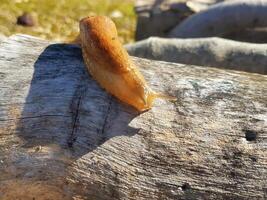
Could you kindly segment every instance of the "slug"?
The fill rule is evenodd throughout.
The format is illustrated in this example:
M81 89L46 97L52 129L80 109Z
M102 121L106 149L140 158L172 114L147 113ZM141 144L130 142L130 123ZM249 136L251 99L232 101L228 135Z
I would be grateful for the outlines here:
M156 97L157 98L162 98L173 99L172 97L154 92L147 84L143 76L131 60L127 52L119 41L116 27L113 21L107 17L103 16L93 16L84 18L80 22L80 36L79 40L82 50L83 57L86 67L91 75L100 85L103 88L108 92L123 102L134 107L141 112L145 111L151 108Z

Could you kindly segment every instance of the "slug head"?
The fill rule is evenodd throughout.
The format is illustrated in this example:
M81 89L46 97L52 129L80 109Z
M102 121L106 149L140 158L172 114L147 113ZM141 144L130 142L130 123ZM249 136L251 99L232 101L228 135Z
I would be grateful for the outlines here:
M115 25L113 21L109 18L105 16L92 16L84 18L80 21L80 35L81 43L84 47L85 51L87 48L87 53L91 59L98 63L107 70L116 73L123 73L128 71L129 69L124 66L130 65L129 57L127 52L119 40L117 30Z

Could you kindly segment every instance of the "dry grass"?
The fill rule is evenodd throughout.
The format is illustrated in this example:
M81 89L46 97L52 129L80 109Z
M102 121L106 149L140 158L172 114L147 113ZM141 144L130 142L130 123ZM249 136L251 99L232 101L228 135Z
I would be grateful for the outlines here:
M65 41L73 40L78 35L78 20L86 16L93 15L106 15L111 17L116 23L120 37L123 43L127 43L133 41L135 28L135 16L133 8L133 0L0 0L0 33L8 36L17 33L21 33L28 34L52 40ZM17 16L21 15L23 12L27 12L31 13L35 20L37 25L33 27L25 27L16 25Z

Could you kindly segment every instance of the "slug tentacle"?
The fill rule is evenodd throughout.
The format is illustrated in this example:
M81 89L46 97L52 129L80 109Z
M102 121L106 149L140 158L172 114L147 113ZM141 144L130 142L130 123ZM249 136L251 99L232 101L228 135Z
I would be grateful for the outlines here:
M157 98L174 99L165 95L156 93L149 88L144 78L132 61L123 46L119 41L115 24L108 17L102 16L96 16L94 17L89 17L85 18L80 21L80 35L79 39L81 46L85 64L89 72L96 81L107 91L122 101L133 106L140 111L148 110L152 107L154 99Z

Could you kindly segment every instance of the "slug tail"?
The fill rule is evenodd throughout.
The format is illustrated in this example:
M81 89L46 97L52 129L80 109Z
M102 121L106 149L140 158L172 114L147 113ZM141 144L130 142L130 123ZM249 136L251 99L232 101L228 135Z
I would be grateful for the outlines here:
M152 94L153 98L153 99L160 98L161 99L165 99L171 101L176 101L177 99L178 98L165 94L161 93L157 93L155 92Z

